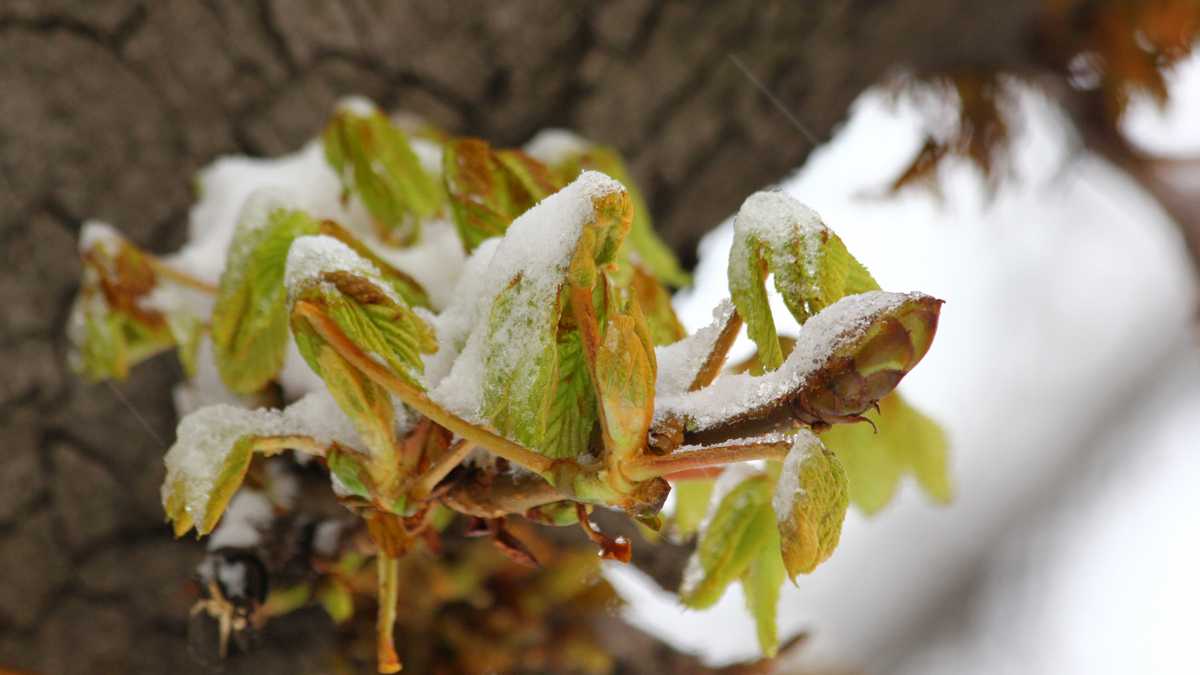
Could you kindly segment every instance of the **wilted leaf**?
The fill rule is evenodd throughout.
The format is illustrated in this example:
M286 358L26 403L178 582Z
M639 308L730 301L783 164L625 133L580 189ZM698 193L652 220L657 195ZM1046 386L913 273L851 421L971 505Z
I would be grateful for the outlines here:
M782 556L787 572L791 577L812 571L832 554L838 543L848 503L846 476L836 456L825 448L817 437L806 430L801 430L796 436L792 447L784 461L780 477L775 489L773 505L778 527Z
M937 423L913 407L896 391L879 401L880 412L865 413L879 431L866 424L838 425L823 433L821 439L828 448L836 453L847 473L850 500L867 514L875 513L890 501L903 473L912 472L928 495L940 503L947 503L952 497L953 489L948 475L946 438Z
M735 219L735 238L730 254L728 277L733 301L746 323L750 337L756 343L762 364L769 370L778 368L783 358L765 286L768 275L774 274L776 287L796 320L802 324L811 316L844 296L880 289L865 268L850 255L840 238L825 226L816 213L781 192L757 192L744 202Z
M406 245L419 239L421 222L438 213L444 198L440 186L423 169L406 136L377 110L364 111L345 106L337 111L323 134L326 159L338 174L346 191L356 193L365 205L381 235L390 242Z
M719 600L728 585L742 576L761 553L766 542L770 541L775 525L771 504L771 489L769 479L765 474L756 474L739 483L719 502L700 540L689 564L681 594L682 601L691 608L701 609L711 606Z
M241 212L222 275L212 317L212 335L215 360L223 382L235 393L251 393L259 390L276 377L283 365L288 339L287 292L284 281L288 252L296 237L315 234L319 224L303 212L287 208L283 200L270 193L259 192L253 195Z

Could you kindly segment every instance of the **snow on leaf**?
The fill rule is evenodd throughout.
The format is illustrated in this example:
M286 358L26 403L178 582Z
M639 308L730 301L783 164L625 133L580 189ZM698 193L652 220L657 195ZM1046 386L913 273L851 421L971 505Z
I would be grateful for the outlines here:
M742 577L762 552L764 544L770 541L775 526L771 506L771 490L769 476L757 472L740 482L719 500L702 531L696 550L689 561L680 593L683 604L696 609L702 609L713 605L720 599L728 585Z
M276 377L283 365L288 339L287 290L283 282L289 248L297 237L318 232L318 223L303 212L290 209L291 200L287 195L272 191L260 190L252 195L243 207L220 281L216 303L212 315L212 334L215 358L223 381L235 393L251 393L259 390Z
M436 214L443 201L443 194L437 182L424 170L407 137L380 112L369 107L354 105L339 106L323 135L323 140L326 159L339 176L345 191L358 196L371 214L373 222L383 238L396 244L408 245L419 240L422 221Z
M851 256L838 236L826 227L815 212L781 192L757 192L744 202L734 221L735 235L728 266L729 284L733 300L746 323L750 337L758 346L761 361L768 370L774 370L784 361L765 287L768 274L774 274L776 287L796 320L802 324L810 317L844 296L880 289L864 267Z
M568 272L583 256L594 265L610 261L628 225L626 193L618 183L599 173L589 172L518 217L486 260L486 267L476 281L481 295L468 306L448 308L456 318L438 338L448 342L464 341L461 350L442 344L457 354L448 374L440 380L432 392L433 398L463 419L492 423L501 433L543 453L561 457L562 450L546 435L558 386L565 381L559 374L561 336L573 329L564 321ZM484 260L468 263L469 268L484 265ZM461 335L469 324L465 341Z
M837 545L848 503L846 474L836 456L825 448L817 437L808 430L801 430L796 436L784 462L772 501L778 528L781 552L789 577L811 572L832 554Z
M660 396L656 403L656 421L676 417L686 420L689 429L697 431L716 429L738 423L773 420L782 425L849 422L891 391L927 352L935 332L941 301L918 293L904 294L875 291L844 297L805 322L787 359L780 368L757 377L747 373L725 373L709 386L694 392Z
M865 424L836 426L821 434L822 442L839 457L848 478L850 500L865 513L871 514L886 506L894 494L903 473L911 472L929 496L940 503L946 503L952 498L953 490L948 474L946 437L939 425L900 396L899 392L893 392L879 402L879 412L870 411L866 414L878 431Z
M272 446L265 449L257 443L262 439L285 437L304 437L321 446L336 442L348 445L361 444L359 438L326 400L328 394L311 394L283 410L253 410L222 404L204 407L184 417L176 429L176 440L164 458L167 471L162 488L162 501L168 518L173 522L176 535L180 536L194 526L200 536L212 531L243 479L253 453L257 451L273 454L282 450L284 446Z

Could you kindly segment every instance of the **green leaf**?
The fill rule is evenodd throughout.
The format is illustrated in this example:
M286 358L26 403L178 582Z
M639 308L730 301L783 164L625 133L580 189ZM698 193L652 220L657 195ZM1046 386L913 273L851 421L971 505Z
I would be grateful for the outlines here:
M876 425L877 433L869 424L837 425L822 434L822 440L827 447L836 453L847 473L850 500L866 514L875 513L890 502L904 473L912 472L929 496L939 503L947 503L952 499L953 489L948 475L946 438L939 425L903 399L897 391L879 401L880 411L867 413L867 417Z
M538 260L537 266L527 265L514 271L503 283L486 314L486 323L476 330L483 330L483 371L481 415L503 435L550 457L576 456L586 450L598 415L593 391L594 380L581 333L568 301L569 287L577 273L586 277L589 295L597 277L597 266L611 261L628 226L628 196L619 186L593 173L582 184L567 188L535 207L556 214L561 208L582 218L577 239L562 250L570 257L559 260ZM523 230L512 235L532 241L539 233ZM611 191L593 195L592 183ZM535 213L529 223L540 223ZM590 327L598 333L597 324Z
M303 212L289 209L269 193L256 193L243 211L230 246L226 265L222 274L212 317L212 334L215 360L223 382L235 393L252 393L260 390L274 378L282 368L287 349L288 333L287 294L284 277L289 249L297 237L318 232L318 223Z
M846 475L836 456L825 448L817 437L805 429L798 433L784 461L773 499L773 505L777 522L783 559L788 575L794 579L796 575L811 572L832 554L838 543L848 503Z
M690 284L690 278L680 265L673 252L656 234L648 208L619 154L612 148L602 145L588 144L582 151L568 154L551 168L566 181L572 180L583 170L591 169L605 173L624 185L630 194L634 212L627 247L636 256L636 260L647 268L662 283L680 287Z
M545 166L528 156L516 150L493 151L489 144L480 139L464 138L450 142L444 147L443 176L455 223L466 250L470 252L486 239L503 235L514 219L560 187Z
M559 336L557 347L557 384L555 388L548 419L543 452L549 456L559 458L574 458L586 452L597 420L596 399L578 331L571 331Z
M351 591L342 583L335 579L328 579L318 587L316 594L317 600L335 624L341 624L347 622L354 614L354 600Z
M388 241L400 245L410 245L419 239L421 223L438 212L444 200L443 192L437 182L423 169L406 136L378 111L363 112L342 106L336 113L324 132L323 141L326 159L338 174L345 190L357 194L365 205L381 235Z
M781 557L778 531L774 528L767 528L771 531L758 556L743 575L741 581L748 609L755 621L757 636L763 654L768 657L775 657L778 649L777 611L781 586L788 573Z
M689 607L701 609L711 606L719 600L728 585L742 576L760 555L766 542L770 541L775 526L771 503L771 489L769 479L765 474L756 474L738 484L719 502L700 540L689 564L681 594L681 600Z
M675 499L675 509L673 517L674 532L681 537L687 537L697 531L708 509L714 487L714 480L710 479L677 480L673 484Z
M611 463L618 463L635 455L644 447L653 416L656 373L654 349L645 321L636 302L631 299L610 301L602 340L596 353L595 373L602 414L601 419L605 437L606 457Z
M759 358L768 371L782 365L783 357L766 290L767 276L774 273L775 285L793 316L802 324L810 317L845 296L880 289L863 266L852 257L839 237L827 228L816 213L780 192L759 192L747 198L735 219L735 235L728 268L729 284L733 301L746 323L749 335L758 347Z
M437 346L433 331L383 278L374 266L341 241L325 235L296 238L289 255L289 264L293 271L288 281L288 293L293 308L298 300L317 306L358 349L379 359L392 373L416 388L422 388L420 376L424 368L422 355L434 352ZM308 322L292 317L292 327L302 353L316 371L314 361L318 356L317 344L310 344L312 334L298 335Z
M147 256L106 225L87 223L81 236L84 267L79 294L74 302L68 322L68 337L72 348L68 356L72 369L90 380L124 379L132 366L174 345L175 341L163 313L149 306L147 301L161 283Z
M167 469L162 492L164 509L169 520L173 521L176 536L180 536L194 526L199 536L207 534L215 527L233 496L243 481L254 453L272 455L282 451L286 445L271 441L285 437L306 438L312 444L318 443L310 437L311 424L286 411L254 411L227 405L216 405L202 408L184 417L177 430L177 438L164 459Z

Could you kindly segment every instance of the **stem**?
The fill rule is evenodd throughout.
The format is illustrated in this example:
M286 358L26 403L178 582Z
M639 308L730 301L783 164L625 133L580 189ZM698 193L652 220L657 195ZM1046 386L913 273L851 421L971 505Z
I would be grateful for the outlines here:
M457 485L441 498L446 507L463 514L488 519L497 518L510 514L523 514L532 508L570 498L542 479L531 477L516 477L505 474L493 478L489 483L475 482Z
M735 310L731 315L728 321L722 328L710 352L689 387L689 391L696 391L711 384L719 373L726 360L728 353L740 330L743 322L739 313Z
M218 291L217 286L176 269L167 264L159 258L146 252L142 252L147 262L157 275L168 279L179 284L210 295L215 295Z
M547 474L554 467L555 461L516 444L484 428L468 422L441 407L422 392L395 375L365 354L314 304L300 300L292 310L307 319L316 332L324 339L344 358L369 378L395 395L408 405L440 425L494 454L539 474Z
M395 673L400 671L402 667L394 645L394 628L398 599L399 559L386 556L382 551L376 556L378 580L377 649L377 669L379 673Z
M447 475L475 448L475 444L463 437L457 441L431 465L425 473L419 477L414 488L413 496L418 499L425 499L443 478Z
M710 467L761 459L773 459L780 460L785 458L791 446L791 440L782 440L756 443L734 444L680 451L675 454L666 456L645 456L622 465L626 473L632 480L642 480Z

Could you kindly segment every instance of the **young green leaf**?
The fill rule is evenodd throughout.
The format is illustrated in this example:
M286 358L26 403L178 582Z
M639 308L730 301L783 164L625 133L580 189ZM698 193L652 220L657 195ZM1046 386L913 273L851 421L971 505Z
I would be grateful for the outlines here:
M358 349L381 360L394 374L415 387L421 388L422 356L436 350L436 341L431 328L384 279L373 265L341 241L325 235L296 238L287 257L286 286L290 305L303 301L319 307ZM316 351L304 356L316 371ZM300 344L303 354L312 344ZM299 323L293 317L292 324L294 333Z
M164 458L167 470L162 489L162 500L168 519L173 521L176 536L180 536L194 526L200 536L212 531L244 478L253 454L272 455L289 448L322 455L326 446L335 442L356 443L358 438L339 425L323 423L313 415L312 398L305 398L284 410L249 410L228 405L206 406L184 417L176 430L176 440Z
M754 474L731 489L717 504L688 565L680 598L687 606L697 609L707 608L718 601L729 584L741 578L762 552L765 543L770 541L775 526L771 503L771 488L769 478L764 474Z
M863 266L852 257L839 237L827 228L816 213L781 192L758 192L744 202L735 219L735 236L728 267L729 283L733 300L746 323L750 337L757 345L761 362L769 371L777 368L784 361L766 291L767 275L774 274L776 286L793 316L802 324L810 317L844 296L880 289L878 285Z
M557 347L557 373L558 379L550 409L546 432L545 454L557 458L576 457L586 452L597 420L597 412L595 395L578 331L569 331L559 336Z
M741 582L748 609L755 622L757 635L761 651L768 657L774 657L778 649L778 641L777 612L781 586L787 575L787 571L780 553L779 533L776 529L768 528L770 531L758 557L753 561L741 578Z
M287 292L284 281L288 251L296 237L318 233L318 223L303 212L289 209L285 196L260 191L252 195L241 212L221 278L212 317L212 335L215 360L223 382L235 393L251 393L259 390L276 377L283 365L288 339Z
M516 221L500 244L487 275L499 289L471 340L480 342L482 376L479 414L502 434L545 455L556 457L575 456L587 447L596 415L589 392L582 393L583 385L593 386L595 378L589 366L584 374L577 371L581 358L588 358L587 343L572 313L567 312L569 279L580 268L594 283L596 266L610 261L628 224L628 197L616 182L593 172L537 205Z
M688 537L697 531L709 506L714 487L714 481L710 479L690 479L673 482L673 490L675 497L675 509L672 521L675 533L682 538Z
M326 159L339 176L345 191L359 195L384 240L405 246L419 239L421 223L441 210L444 197L439 184L426 173L404 134L378 110L341 106L323 133L323 141Z
M837 455L844 467L848 478L850 500L865 513L872 514L886 505L894 494L903 473L912 472L927 494L939 503L946 503L952 498L953 490L948 474L946 438L938 424L903 399L897 391L879 401L879 412L869 411L866 416L875 426L876 430L865 424L835 426L821 435L822 442Z
M450 142L445 146L443 160L443 176L454 219L465 248L469 252L486 239L502 235L515 218L560 187L543 165L527 155L515 150L493 151L489 144L479 139L466 138Z
M72 307L68 325L68 335L71 345L69 363L75 371L91 380L124 379L133 365L171 347L175 341L165 316L150 301L161 281L146 255L106 225L90 222L84 226L80 242L80 250L84 265L80 291Z
M596 390L599 397L602 428L605 441L605 460L612 474L619 475L621 462L636 456L644 448L653 416L656 367L653 344L636 300L614 298L609 304L605 329L595 357Z
M836 456L825 448L814 434L802 429L797 434L783 464L772 502L777 523L783 561L789 576L794 579L796 575L811 572L832 554L838 543L848 503L846 476Z

